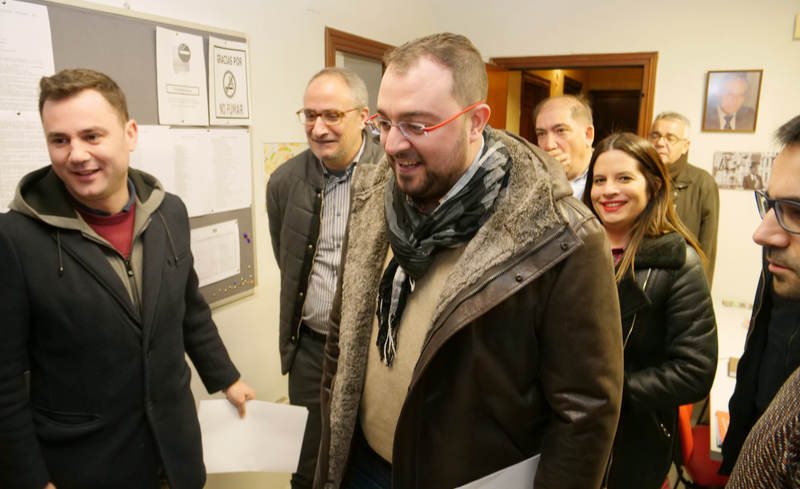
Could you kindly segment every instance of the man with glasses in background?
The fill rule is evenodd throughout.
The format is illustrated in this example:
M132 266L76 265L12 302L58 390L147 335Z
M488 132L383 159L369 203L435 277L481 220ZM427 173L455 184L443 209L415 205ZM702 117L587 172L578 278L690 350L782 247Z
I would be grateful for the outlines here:
M282 374L289 374L289 399L292 404L307 407L309 412L297 473L292 474L292 489L311 488L319 443L320 419L320 383L324 344L336 284L343 239L348 220L351 182L357 167L373 164L383 156L382 148L365 128L369 113L367 89L362 79L348 68L324 68L310 79L304 95L303 106L296 114L305 128L309 149L286 162L271 175L268 182L266 200L272 246L281 275L279 337Z
M355 174L350 222L326 345L322 395L323 429L315 484L316 488L455 488L514 465L529 477L527 487L537 487L600 488L619 414L622 384L621 326L609 244L596 217L577 201L559 163L523 139L488 127L487 76L481 55L466 37L445 32L412 41L386 54L375 120L387 158Z
M729 404L730 423L722 448L723 460L720 472L728 475L739 457L741 463L753 464L753 440L748 440L749 449L742 448L749 433L787 379L800 365L800 115L778 128L777 139L783 147L773 164L766 192L755 190L758 211L763 220L753 235L754 241L763 247L764 264L756 295L744 352L738 364L735 390ZM788 477L787 481L798 475L797 456L795 451L788 456L759 457L759 466L735 477L737 481L734 487L797 487L797 485L764 485L755 483L758 477L767 475L772 478ZM760 430L784 431L775 425L777 418L768 418L766 414L759 423ZM796 416L798 392L785 392L780 405L786 405L789 396ZM788 440L769 435L765 442L774 444L770 449L775 449ZM794 436L793 443L797 442L797 421L792 430L782 433ZM741 480L742 476L755 478Z
M697 239L706 257L705 269L710 288L712 282L716 256L719 215L719 191L714 178L706 171L688 163L688 152L690 145L688 135L690 124L686 117L676 112L661 112L654 120L648 138L655 147L663 163L667 166L673 185L672 199L678 215L687 228Z

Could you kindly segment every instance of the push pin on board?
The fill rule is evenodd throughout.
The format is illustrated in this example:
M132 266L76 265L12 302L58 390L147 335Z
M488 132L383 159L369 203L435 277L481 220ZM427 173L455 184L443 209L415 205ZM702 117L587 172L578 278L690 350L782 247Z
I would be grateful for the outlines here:
M251 242L250 238L248 234L249 233L244 233L243 236L247 243L250 244Z

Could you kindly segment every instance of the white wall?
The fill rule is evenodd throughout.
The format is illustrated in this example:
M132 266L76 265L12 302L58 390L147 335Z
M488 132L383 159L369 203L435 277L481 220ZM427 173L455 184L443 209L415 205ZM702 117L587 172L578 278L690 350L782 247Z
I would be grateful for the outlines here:
M711 172L712 156L715 150L774 151L772 135L777 127L800 112L800 101L797 97L797 82L800 78L800 41L792 41L795 14L800 13L800 0L769 0L762 2L711 0L707 1L677 0L670 2L642 2L627 0L545 2L497 0L488 5L484 0L441 0L433 3L434 29L462 33L473 41L485 57L652 51L659 52L654 111L673 110L683 113L692 120L690 162ZM760 266L760 250L750 238L759 221L751 192L723 190L721 194L721 216L718 251L713 293L716 298L752 302ZM756 133L752 134L702 133L700 129L707 70L764 69Z

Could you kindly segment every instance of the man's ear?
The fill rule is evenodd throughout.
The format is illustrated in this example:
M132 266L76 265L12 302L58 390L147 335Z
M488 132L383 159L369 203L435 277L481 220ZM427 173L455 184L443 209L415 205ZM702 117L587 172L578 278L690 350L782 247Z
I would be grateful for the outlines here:
M683 155L685 155L688 151L690 147L691 141L687 139L684 142L684 147L681 153Z
M585 138L587 145L587 146L592 147L595 135L595 130L593 125L589 125L586 127L585 134Z
M470 131L469 141L473 142L479 139L487 123L491 113L491 110L487 103L482 103L470 111L469 119L471 124Z
M130 118L125 124L124 128L125 138L130 152L134 151L138 140L138 127L136 121Z
M359 111L358 115L360 120L360 128L362 129L365 127L370 114L369 113L369 107L364 107Z

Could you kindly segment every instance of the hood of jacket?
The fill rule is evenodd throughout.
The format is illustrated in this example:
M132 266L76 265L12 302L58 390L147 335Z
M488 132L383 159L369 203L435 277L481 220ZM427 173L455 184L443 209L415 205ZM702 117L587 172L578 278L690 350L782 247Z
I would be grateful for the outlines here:
M49 165L25 175L18 185L14 197L9 207L15 211L55 227L63 229L82 230L85 225L72 205L70 196L65 186ZM163 200L165 192L160 182L153 176L138 170L129 168L128 177L134 185L137 201L137 213L143 213L149 216L156 210Z
M684 265L686 258L686 243L684 239L679 233L672 232L661 236L647 236L643 239L635 256L634 267L636 271L635 277L631 272L621 281L617 284L622 318L630 318L634 313L651 304L650 299L643 289L650 275L649 270L654 268L675 270L679 269Z
M678 233L672 232L661 236L645 237L642 241L636 253L634 265L636 269L655 268L660 268L677 269L683 266L686 259L685 248L687 245L685 239Z

